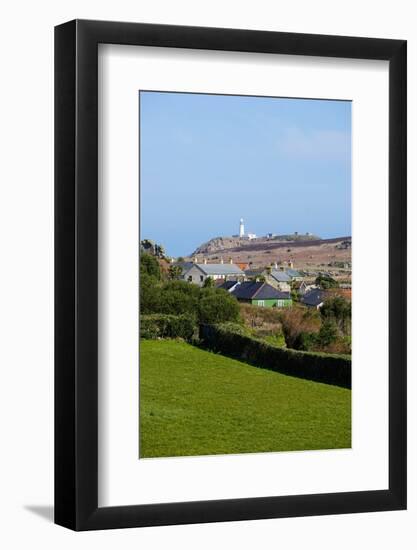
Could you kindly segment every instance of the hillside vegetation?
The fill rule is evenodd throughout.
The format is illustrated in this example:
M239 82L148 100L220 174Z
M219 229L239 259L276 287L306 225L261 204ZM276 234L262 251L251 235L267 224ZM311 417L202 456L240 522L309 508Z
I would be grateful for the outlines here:
M256 452L347 448L351 447L351 391L346 389L296 378L257 368L235 360L199 349L183 342L171 340L142 340L140 352L140 457L177 456Z

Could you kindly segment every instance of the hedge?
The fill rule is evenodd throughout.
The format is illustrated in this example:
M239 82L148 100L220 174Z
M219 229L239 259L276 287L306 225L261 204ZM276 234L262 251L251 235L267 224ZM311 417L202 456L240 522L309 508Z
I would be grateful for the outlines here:
M244 335L220 325L200 325L199 337L201 345L210 350L251 364L258 367L293 376L348 388L351 388L351 360L350 356L299 351L278 347L252 337Z
M160 314L140 315L140 337L146 339L169 338L182 338L186 340L191 340L198 329L194 318L185 314L180 315Z

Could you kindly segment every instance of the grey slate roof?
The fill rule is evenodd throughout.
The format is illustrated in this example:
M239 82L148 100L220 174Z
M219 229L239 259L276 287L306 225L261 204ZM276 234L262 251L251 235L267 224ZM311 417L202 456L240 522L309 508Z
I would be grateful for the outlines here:
M175 263L171 265L182 267L182 274L183 274L187 271L194 265L193 262L173 262Z
M254 270L250 269L248 269L244 271L246 277L258 277L262 275L263 273L263 269Z
M286 273L292 278L295 277L301 277L301 275L299 271L292 269L287 269Z
M238 281L228 280L230 281L224 281L217 287L229 291L232 287L238 284Z
M228 263L222 264L221 263L215 264L202 264L194 264L204 273L209 276L212 275L236 275L243 276L244 273L237 265Z
M316 307L324 301L326 297L326 295L324 291L319 289L314 289L309 291L301 298L301 302L308 306L312 306Z
M261 300L272 299L290 299L290 294L287 292L280 292L270 285L266 283L249 281L238 284L235 289L230 293L238 299L247 300L257 299Z
M291 280L291 278L286 272L277 270L272 270L271 272L271 276L276 280L279 282L290 282Z

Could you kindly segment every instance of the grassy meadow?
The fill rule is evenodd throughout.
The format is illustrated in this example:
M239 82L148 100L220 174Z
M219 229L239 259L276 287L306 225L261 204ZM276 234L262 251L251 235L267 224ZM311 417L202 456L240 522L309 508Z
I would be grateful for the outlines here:
M262 369L173 340L142 340L140 352L140 458L237 453L349 448L351 444L351 390L288 376Z

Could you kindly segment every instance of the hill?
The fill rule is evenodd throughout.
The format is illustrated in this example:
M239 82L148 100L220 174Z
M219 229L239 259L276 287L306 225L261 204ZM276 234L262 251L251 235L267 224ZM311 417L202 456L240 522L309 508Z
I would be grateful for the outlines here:
M345 274L350 276L351 252L352 240L351 236L345 236L328 239L322 239L313 235L308 237L304 235L296 236L286 235L271 239L263 238L249 240L236 237L219 237L211 240L198 247L189 258L196 258L200 261L206 259L210 262L215 262L222 259L236 263L247 263L254 269L277 263L292 261L297 269L316 270L320 271L330 267L341 269L341 275ZM296 237L291 240L290 237Z
M349 448L351 444L350 418L351 412L351 394L350 390L300 379L257 368L244 363L202 350L185 343L171 340L142 340L140 354L140 457L177 456L317 449Z

